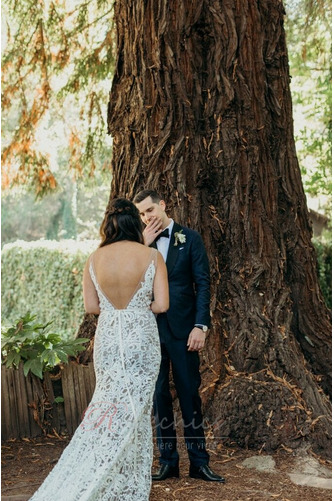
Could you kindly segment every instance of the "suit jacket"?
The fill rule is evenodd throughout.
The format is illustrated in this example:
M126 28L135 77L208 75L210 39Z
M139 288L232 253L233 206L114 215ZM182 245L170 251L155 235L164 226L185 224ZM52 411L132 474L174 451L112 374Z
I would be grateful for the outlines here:
M182 226L174 222L167 257L166 263L168 274L170 305L169 309L166 313L158 315L157 320L160 334L167 334L162 332L166 327L165 315L168 326L174 337L180 339L187 339L191 331L196 323L210 326L210 275L208 257L201 237L198 232ZM181 231L187 240L183 243L175 240L175 233Z

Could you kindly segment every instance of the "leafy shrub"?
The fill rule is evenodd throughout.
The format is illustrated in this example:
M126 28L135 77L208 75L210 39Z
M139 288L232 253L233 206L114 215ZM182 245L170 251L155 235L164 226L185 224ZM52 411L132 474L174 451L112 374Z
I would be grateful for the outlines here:
M53 241L17 242L5 245L2 254L2 289L1 293L2 301L1 307L3 323L9 326L19 318L27 311L32 311L36 313L40 322L47 323L50 318L54 319L53 328L67 337L73 337L77 331L84 314L84 310L82 294L82 272L88 256L98 245L96 241L77 242L70 240L59 242Z
M331 308L332 304L332 247L331 243L321 241L321 240L313 239L313 244L315 248L317 257L317 271L319 279L320 287L324 296L325 302L328 308Z
M85 338L74 339L66 341L59 334L48 332L51 322L44 324L33 323L37 315L32 315L28 312L25 316L19 319L15 325L2 333L2 362L8 368L13 366L17 368L22 361L25 377L30 371L43 380L43 372L51 369L61 362L68 363L68 356L75 356L81 351L85 349L84 344L89 340Z

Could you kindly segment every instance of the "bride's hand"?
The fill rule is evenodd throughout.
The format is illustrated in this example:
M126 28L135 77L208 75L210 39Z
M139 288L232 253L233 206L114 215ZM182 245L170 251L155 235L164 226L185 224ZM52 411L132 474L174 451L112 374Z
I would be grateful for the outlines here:
M149 246L161 232L162 230L162 222L159 218L153 217L149 222L145 228L143 232L144 242L146 246Z

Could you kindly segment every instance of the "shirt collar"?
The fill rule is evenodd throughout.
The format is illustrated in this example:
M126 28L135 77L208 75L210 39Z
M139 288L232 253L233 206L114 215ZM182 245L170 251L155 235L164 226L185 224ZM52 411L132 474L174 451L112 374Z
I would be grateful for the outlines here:
M174 221L172 218L170 224L164 229L168 228L169 232L169 239L170 237L171 236L174 223Z

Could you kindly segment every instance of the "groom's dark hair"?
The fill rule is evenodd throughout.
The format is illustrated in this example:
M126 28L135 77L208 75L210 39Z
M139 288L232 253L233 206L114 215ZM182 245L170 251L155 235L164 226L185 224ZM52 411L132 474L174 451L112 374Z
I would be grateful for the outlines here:
M145 189L136 194L133 201L136 204L141 202L147 198L147 197L151 197L153 203L159 203L162 199L162 198L158 193L157 191L153 190Z

